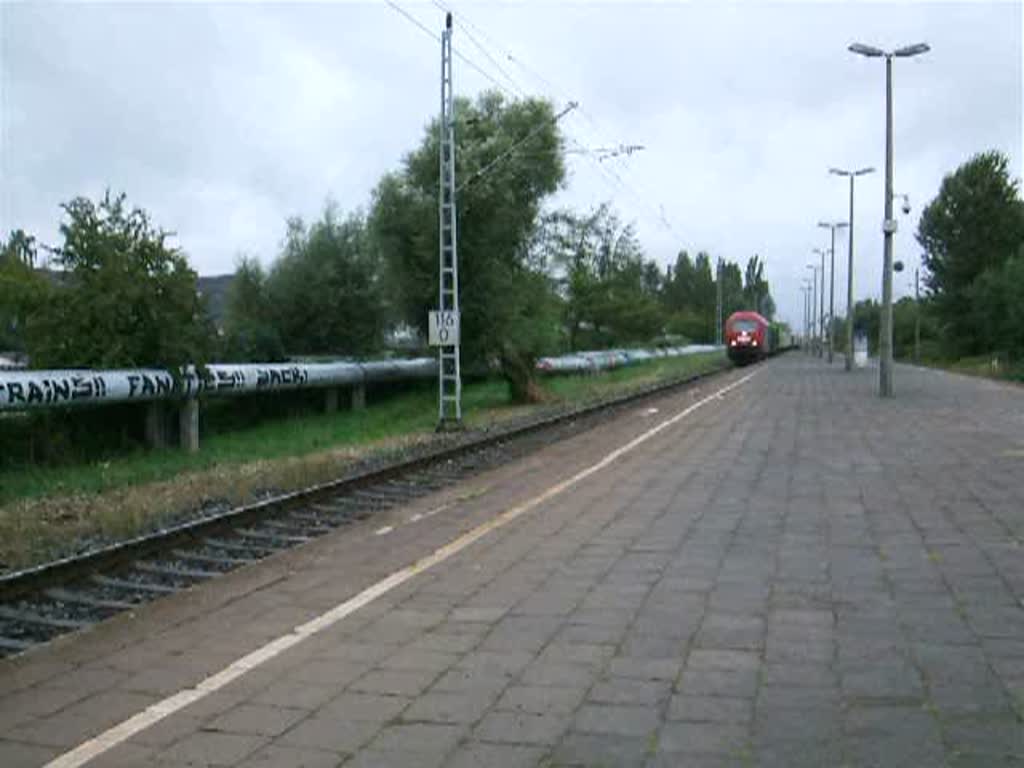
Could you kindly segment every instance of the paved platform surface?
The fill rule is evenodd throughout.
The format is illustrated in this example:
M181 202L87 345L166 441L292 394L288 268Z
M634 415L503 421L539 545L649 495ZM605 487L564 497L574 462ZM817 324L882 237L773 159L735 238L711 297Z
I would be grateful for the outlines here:
M895 399L875 398L873 371L849 373L793 353L627 412L617 420L353 531L348 530L0 666L0 767L39 766L199 680L458 536L543 492L716 389L755 370L754 378L701 407L595 473L236 680L98 755L89 766L603 766L1024 766L1024 390L930 371L897 368Z

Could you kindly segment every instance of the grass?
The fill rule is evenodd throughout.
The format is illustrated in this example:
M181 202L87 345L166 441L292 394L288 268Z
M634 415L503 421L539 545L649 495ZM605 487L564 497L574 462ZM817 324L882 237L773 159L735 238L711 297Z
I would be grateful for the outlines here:
M1024 362L1007 362L1005 357L996 358L992 355L979 355L951 360L947 359L923 357L917 364L910 358L904 358L903 361L962 374L1008 382L1024 383Z
M336 477L351 463L367 456L431 441L436 421L436 391L431 386L371 402L366 410L312 414L284 420L268 421L232 431L203 435L200 452L189 454L173 449L133 453L103 461L65 466L24 466L0 469L0 569L21 567L157 528L204 507L238 505L264 494L285 492ZM468 384L463 391L463 409L468 427L481 428L563 403L582 403L617 394L661 380L714 369L725 361L719 352L679 358L661 359L596 375L549 378L541 382L548 401L538 405L510 406L505 381L489 380Z

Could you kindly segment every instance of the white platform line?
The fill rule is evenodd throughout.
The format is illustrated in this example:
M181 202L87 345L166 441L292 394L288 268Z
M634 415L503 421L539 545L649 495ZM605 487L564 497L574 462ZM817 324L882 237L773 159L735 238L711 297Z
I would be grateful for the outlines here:
M531 499L501 513L491 520L458 537L426 557L399 570L317 617L296 627L289 633L236 660L222 670L206 678L195 686L175 693L47 763L43 768L76 768L103 754L163 719L229 684L249 671L272 659L306 639L332 626L413 577L450 558L492 531L504 526L557 495L586 479L709 402L750 380L757 370L692 404L606 455L599 461L549 488Z

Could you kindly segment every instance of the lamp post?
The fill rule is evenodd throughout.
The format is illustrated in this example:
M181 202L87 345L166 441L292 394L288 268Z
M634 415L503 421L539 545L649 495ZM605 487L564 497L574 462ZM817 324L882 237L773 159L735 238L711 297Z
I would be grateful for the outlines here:
M892 286L893 238L897 225L892 213L893 185L893 144L892 61L893 57L906 58L930 51L930 47L925 42L907 46L888 52L878 48L858 43L848 46L849 51L870 58L884 57L886 62L886 154L884 215L883 230L884 236L882 302L879 347L879 394L883 397L892 397L893 339Z
M810 345L809 341L810 335L810 298L811 286L810 281L805 278L801 284L800 289L803 295L804 304L803 307L803 334L804 338L805 354L810 354Z
M819 342L818 357L824 357L825 329L824 296L825 258L827 251L819 248L814 248L814 253L819 254L821 259L820 273L821 277L819 296L819 313L818 317L819 323Z
M856 177L874 172L874 167L867 167L853 171L835 168L830 168L830 174L849 177L849 220L847 302L847 314L845 326L846 347L845 354L845 371L851 371L853 366L853 285L854 249L854 181Z
M831 230L831 246L829 250L830 256L830 299L829 318L828 341L828 363L831 365L833 361L834 337L834 293L835 241L835 231L848 226L846 222L821 222L817 223L819 227L827 228Z
M810 314L812 346L816 348L817 342L817 320L816 316L817 298L817 270L817 266L812 263L805 266L813 270L813 284L811 303L811 310Z

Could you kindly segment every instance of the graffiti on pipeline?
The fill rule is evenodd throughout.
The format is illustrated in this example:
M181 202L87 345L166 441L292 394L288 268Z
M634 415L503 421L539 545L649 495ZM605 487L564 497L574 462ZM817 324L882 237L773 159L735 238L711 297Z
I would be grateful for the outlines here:
M86 400L101 399L107 394L107 383L102 375L66 375L62 376L30 378L19 376L19 380L5 382L0 380L0 403L13 406L24 405L57 405L62 403Z

